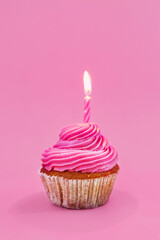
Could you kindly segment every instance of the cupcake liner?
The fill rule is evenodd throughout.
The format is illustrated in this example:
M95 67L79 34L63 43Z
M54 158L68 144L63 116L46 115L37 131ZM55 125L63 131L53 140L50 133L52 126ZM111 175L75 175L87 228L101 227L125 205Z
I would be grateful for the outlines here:
M94 208L102 205L105 204L109 197L113 187L116 177L117 177L117 173L111 173L111 174L104 177L95 178L87 179L67 179L63 177L55 176L50 176L45 173L44 173L39 170L39 174L43 183L46 192L48 197L49 197L50 201L56 205L61 206L67 208L75 209Z

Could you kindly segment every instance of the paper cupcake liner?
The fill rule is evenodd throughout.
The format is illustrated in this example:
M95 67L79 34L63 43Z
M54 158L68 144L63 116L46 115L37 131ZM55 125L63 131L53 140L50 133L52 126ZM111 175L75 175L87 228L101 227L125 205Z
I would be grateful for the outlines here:
M45 173L40 172L39 170L39 174L43 183L46 192L48 197L49 197L50 201L56 205L61 206L67 208L75 209L94 208L102 205L106 203L109 197L113 187L115 180L117 176L117 173L112 173L109 175L104 177L88 179L67 179L63 177L55 176L50 176Z

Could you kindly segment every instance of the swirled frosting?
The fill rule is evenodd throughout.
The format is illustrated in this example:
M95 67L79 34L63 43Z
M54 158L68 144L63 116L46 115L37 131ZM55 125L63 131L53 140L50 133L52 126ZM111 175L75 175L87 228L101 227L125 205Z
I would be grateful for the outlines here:
M100 133L100 129L96 124L92 123L83 123L81 124L73 125L62 129L59 136L59 140L53 147L46 150L44 152L42 155L42 166L47 170L67 171L74 172L72 171L91 172L103 172L109 170L115 166L117 162L118 156L117 152L108 142L106 138Z

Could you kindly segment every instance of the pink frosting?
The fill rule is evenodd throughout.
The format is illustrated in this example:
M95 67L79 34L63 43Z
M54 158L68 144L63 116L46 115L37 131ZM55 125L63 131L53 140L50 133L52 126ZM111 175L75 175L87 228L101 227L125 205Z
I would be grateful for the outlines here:
M92 123L83 123L64 128L60 133L59 137L59 141L51 148L45 151L42 155L42 166L46 168L49 171L54 169L61 172L66 170L68 171L95 172L103 172L108 170L112 168L116 165L118 159L118 155L116 150L111 146L110 146L108 142L100 132L100 130L96 124Z

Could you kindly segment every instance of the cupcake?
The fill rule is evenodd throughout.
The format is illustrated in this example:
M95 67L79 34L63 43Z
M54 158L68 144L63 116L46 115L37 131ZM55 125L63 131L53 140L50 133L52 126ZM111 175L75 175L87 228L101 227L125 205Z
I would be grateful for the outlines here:
M59 136L59 140L52 148L46 149L42 155L42 166L39 171L40 176L47 194L51 202L55 204L66 208L77 209L94 208L105 204L109 198L116 178L118 173L119 167L117 163L118 157L117 151L109 144L106 138L102 135L98 126L93 123L84 123L80 124L74 125L62 129Z

